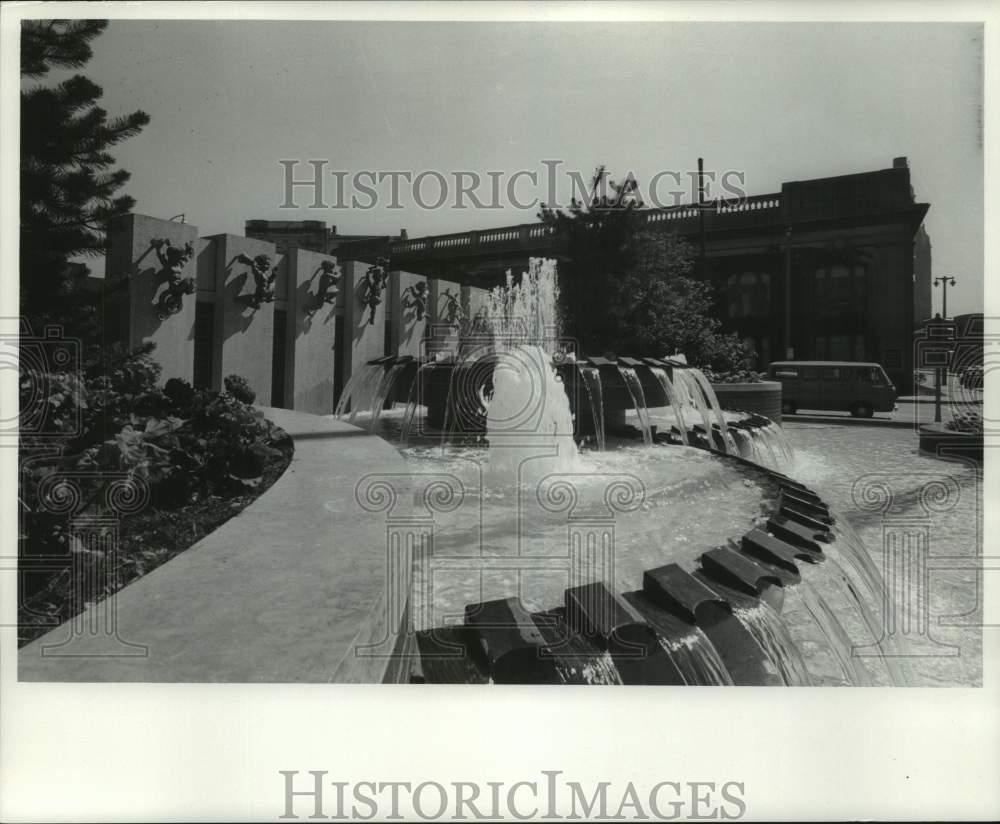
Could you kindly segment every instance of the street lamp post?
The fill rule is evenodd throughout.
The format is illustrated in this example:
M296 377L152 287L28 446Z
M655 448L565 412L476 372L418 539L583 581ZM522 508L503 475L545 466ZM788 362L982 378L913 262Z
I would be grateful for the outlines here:
M935 422L941 422L941 403L942 387L947 384L947 367L940 366L935 369L936 377L936 392L935 415ZM942 287L942 311L941 315L943 320L947 320L947 290L949 286L954 286L956 282L956 278L949 276L939 276L934 279L933 283L935 287L939 285Z
M934 286L942 285L943 295L942 317L947 319L947 290L949 285L953 287L956 283L955 277L945 276L940 276L935 278L933 282Z

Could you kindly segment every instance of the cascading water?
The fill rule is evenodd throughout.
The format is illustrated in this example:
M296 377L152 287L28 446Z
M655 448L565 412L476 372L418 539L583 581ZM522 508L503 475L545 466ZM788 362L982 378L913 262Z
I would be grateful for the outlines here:
M873 602L885 606L887 595L877 568L856 532L844 518L838 518L831 528L835 540L830 550L861 580Z
M337 418L342 417L353 398L355 402L352 406L352 411L357 408L356 397L359 393L360 388L370 381L373 375L380 371L380 367L373 364L365 364L362 368L352 374L342 392L334 413Z
M401 372L410 366L409 362L401 361L392 365L384 375L373 396L371 407L371 415L368 426L368 432L374 432L388 396Z
M774 449L771 434L768 427L763 427L755 431L758 435L758 440L763 445L769 460L763 463L770 466L775 467L780 466L780 461Z
M760 437L773 461L773 465L776 467L780 466L783 460L788 460L789 456L787 446L787 440L782 436L778 427L772 423L766 426L759 428Z
M516 483L523 481L522 470L530 460L532 473L573 472L579 468L579 454L574 439L574 422L564 387L552 366L552 354L557 342L556 308L559 299L554 260L533 259L519 283L514 283L509 273L506 287L498 287L490 292L484 307L483 320L494 336L495 364L492 377L493 391L488 403L486 422L490 472L493 477Z
M876 661L880 663L889 684L896 686L905 683L908 679L897 657L898 651L892 637L885 634L883 623L855 587L845 571L829 553L826 562L803 569L803 576L815 590L823 589L828 605L832 601L836 602L839 624L852 626L852 636L862 639L868 634L868 641L859 641L852 649L852 659L860 666L867 664L874 666Z
M735 429L733 433L739 449L739 455L744 458L751 459L755 457L755 451L753 439L748 433L740 429Z
M360 412L371 410L373 399L384 377L383 367L379 364L368 364L369 369L363 376L350 399L351 405L348 422L353 424Z
M872 677L859 658L854 655L854 646L843 626L823 596L821 596L811 582L804 578L794 587L788 591L799 594L802 603L826 642L830 651L834 654L848 685L863 686L873 686Z
M657 380L662 388L677 422L677 426L685 445L690 445L690 436L688 428L683 412L683 405L673 384L663 368L652 367L651 372Z
M408 444L418 405L418 397L424 373L428 370L434 368L434 362L419 365L416 371L408 393L408 399L404 414L400 440L400 445L405 448Z
M618 370L633 402L639 422L644 444L651 447L653 442L651 425L644 392L637 374L634 368L625 366L619 366Z
M713 429L708 407L700 386L692 374L694 370L682 369L676 369L674 374L685 388L690 404L700 416L709 446L714 448L715 444L712 435Z
M693 632L670 643L664 641L662 644L680 671L687 685L722 686L730 686L734 684L733 680L718 652L705 633L696 626Z
M549 355L539 346L520 345L498 353L493 373L493 394L489 401L487 416L487 436L491 474L511 479L517 477L526 460L530 459L533 473L572 472L579 468L578 451L574 439L574 423L563 387L551 365Z
M598 449L602 452L606 450L606 439L603 406L603 390L600 375L600 370L595 367L587 367L580 367L580 372L587 392L595 429L595 436Z
M762 601L756 606L751 608L738 607L734 609L734 614L747 630L774 665L784 683L790 686L809 686L813 683L800 652L780 617L766 602Z
M736 454L737 450L734 439L729 432L729 428L717 397L706 377L700 370L695 369L690 372L698 384L718 425L722 435L727 454Z

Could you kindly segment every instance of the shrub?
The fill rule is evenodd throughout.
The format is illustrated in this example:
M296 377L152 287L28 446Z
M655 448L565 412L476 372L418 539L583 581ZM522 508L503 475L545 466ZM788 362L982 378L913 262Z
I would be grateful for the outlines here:
M182 379L172 378L160 389L156 384L161 370L149 356L151 346L123 354L105 353L102 359L86 365L83 381L61 373L43 376L51 421L65 421L66 438L25 438L22 443L21 499L29 516L26 538L32 543L49 541L30 526L36 521L44 523L43 532L52 526L38 495L39 484L53 472L72 472L84 495L80 508L100 507L108 473L124 473L147 483L156 505L169 508L192 502L210 494L230 494L258 486L267 460L279 454L278 447L288 445L287 437L250 405L256 396L244 378L234 375L226 378L226 392L193 388ZM22 386L22 401L31 396L31 386Z
M958 414L945 424L945 428L951 431L967 433L975 433L982 434L983 430L983 419L981 414L977 412L969 411Z
M248 404L253 404L256 396L254 391L244 377L233 374L228 376L224 380L224 384L225 390L238 400Z
M706 368L702 370L710 383L716 384L735 383L757 383L763 381L763 374L755 370L741 369L735 370L715 371L710 368Z

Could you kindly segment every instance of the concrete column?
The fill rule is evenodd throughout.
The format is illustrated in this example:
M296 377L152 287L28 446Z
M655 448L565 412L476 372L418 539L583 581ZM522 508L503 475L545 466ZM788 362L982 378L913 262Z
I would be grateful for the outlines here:
M430 325L426 349L428 356L433 357L440 352L445 351L457 354L459 346L459 324L451 322L452 315L460 322L463 311L461 286L455 282L436 279L430 279ZM456 312L456 304L460 311Z
M342 286L344 301L345 346L349 347L344 354L344 381L367 361L381 357L385 354L385 341L384 332L388 285L372 315L372 309L365 301L368 271L370 264L358 261L342 261L341 266L343 271Z
M209 236L215 252L214 338L211 386L220 388L226 375L235 374L244 377L255 392L259 403L269 404L271 395L273 332L274 328L274 302L263 302L257 307L248 302L259 286L252 265L240 260L241 255L252 260L261 255L267 255L271 267L279 267L282 256L278 255L273 244L265 241L226 234Z
M335 257L292 247L286 258L288 288L286 292L288 317L285 371L285 404L296 410L317 414L331 414L334 402L334 365L337 354L336 317L344 312L344 296L343 279L335 283L336 274L342 274ZM331 295L333 289L339 290L335 297Z
M151 357L162 366L161 383L175 376L191 382L193 375L194 343L195 293L179 294L179 309L174 313L166 312L161 300L169 291L172 280L179 283L189 278L196 278L197 226L164 220L139 214L129 214L113 220L109 229L106 271L109 310L118 314L122 341L131 349L151 340L156 345ZM182 262L173 267L164 261L175 255ZM152 241L170 241L160 246L158 255ZM191 254L187 255L185 246L191 243Z
M424 339L429 322L431 311L430 291L427 279L423 276L403 271L392 271L390 275L388 291L390 295L389 320L391 327L390 349L387 354L410 355L416 357L424 355Z

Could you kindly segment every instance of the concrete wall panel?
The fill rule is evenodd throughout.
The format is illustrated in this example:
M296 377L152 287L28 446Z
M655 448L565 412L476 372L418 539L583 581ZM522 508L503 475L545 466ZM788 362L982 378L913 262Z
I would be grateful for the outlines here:
M357 261L342 261L341 265L343 273L342 286L344 293L345 343L349 348L344 354L344 381L367 361L381 357L385 354L385 324L388 284L379 304L375 308L373 321L371 308L365 301L369 264Z
M172 248L183 249L186 243L191 243L197 253L198 231L197 226L169 221L138 214L130 214L114 220L108 233L107 276L109 287L127 278L127 311L123 312L121 335L127 345L134 348L148 341L156 343L152 356L162 367L162 383L174 376L189 381L193 378L195 294L184 295L181 299L181 310L175 314L158 316L159 300L168 288L169 276L153 245L153 240L168 240ZM194 253L179 270L181 278L195 278L197 273L197 257Z
M260 403L268 403L271 395L273 331L274 325L274 302L266 302L257 307L250 305L247 300L255 292L257 285L252 266L238 260L240 254L252 259L259 255L268 255L272 266L278 266L281 261L272 243L227 234L211 236L216 253L215 262L215 332L212 387L221 388L224 377L236 373L246 379L254 390Z
M390 352L400 355L407 355L418 357L424 354L424 339L430 317L430 290L425 277L407 272L395 271L390 273L390 294L389 317L391 325Z
M336 263L335 257L292 247L285 260L289 288L286 294L288 315L285 378L285 405L299 411L317 414L329 414L333 411L335 359L337 355L336 316L343 313L344 301L343 281L334 287L340 291L331 303L321 299L321 295L330 295L334 275L323 270L324 262Z

